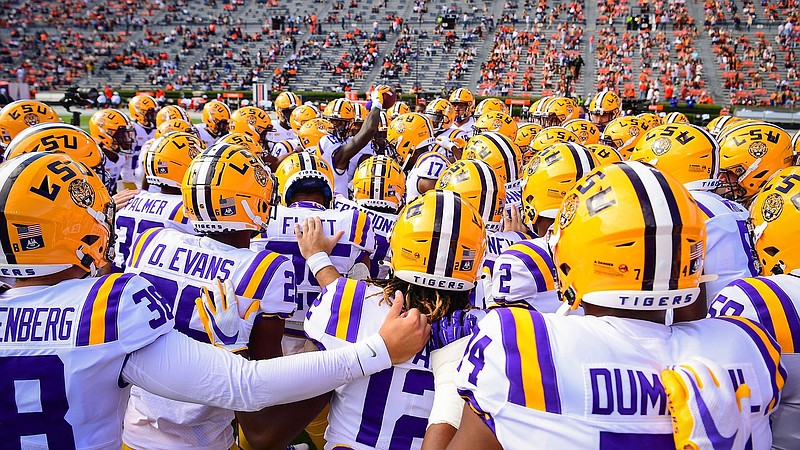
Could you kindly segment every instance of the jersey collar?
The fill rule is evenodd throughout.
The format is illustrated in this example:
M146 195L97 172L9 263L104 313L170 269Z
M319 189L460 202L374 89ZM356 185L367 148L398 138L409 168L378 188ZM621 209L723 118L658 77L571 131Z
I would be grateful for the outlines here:
M306 201L300 201L291 204L288 208L297 208L314 209L323 211L327 209L322 205L316 202Z

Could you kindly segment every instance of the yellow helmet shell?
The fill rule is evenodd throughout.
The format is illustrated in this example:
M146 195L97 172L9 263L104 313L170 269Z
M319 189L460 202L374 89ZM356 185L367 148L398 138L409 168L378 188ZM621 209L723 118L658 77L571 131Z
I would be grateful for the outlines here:
M206 125L207 130L214 136L220 136L228 133L231 116L230 108L225 103L215 100L213 100L206 103L203 108L202 122Z
M433 124L436 130L443 130L449 128L453 123L455 119L455 111L448 100L441 98L437 98L426 105L425 113L429 118Z
M323 192L326 197L326 206L327 208L333 198L334 186L334 180L333 171L330 165L323 159L317 156L307 152L296 152L288 155L278 166L275 172L278 182L280 198L282 204L288 206L293 193L296 183L309 179L319 181L323 187Z
M266 144L267 140L265 136L269 132L274 130L270 117L266 112L258 108L249 106L240 108L233 113L230 122L230 133L242 133L247 134L263 146Z
M89 132L101 148L117 153L132 154L134 150L134 146L136 137L134 128L128 117L116 110L110 109L105 109L97 111L93 114L89 121Z
M151 185L180 188L186 171L192 160L206 148L204 142L194 134L183 132L173 132L155 140L146 151L143 163L146 180Z
M476 119L485 114L493 111L497 112L501 112L510 116L508 108L503 102L503 101L497 98L490 97L486 98L477 104L473 115Z
M387 156L377 155L369 158L362 162L357 168L352 182L353 186L353 199L357 204L369 208L388 208L396 211L402 206L405 196L405 175L397 162Z
M139 94L130 99L128 103L129 112L131 120L145 128L151 129L156 127L156 113L158 109L158 106L154 98L148 95L143 94Z
M505 201L506 191L503 183L491 167L486 162L478 160L458 160L442 172L436 184L437 189L456 192L480 214L488 231L499 231L505 208Z
M318 109L313 106L309 105L299 105L291 114L290 119L290 123L293 131L296 133L305 122L312 119L319 117L320 113Z
M48 105L42 102L31 100L18 100L7 105L0 110L0 126L4 132L0 136L0 140L4 145L8 145L15 136L27 128L43 123L47 123L62 122L61 118L57 115L54 109Z
M319 145L319 141L325 136L333 133L334 127L327 119L317 118L308 121L303 124L297 133L298 138L303 149L308 150Z
M756 196L750 207L750 215L753 221L756 252L761 264L762 275L785 274L800 268L800 242L797 238L797 229L800 222L800 203L796 200L800 191L800 167L794 166L779 170L762 189Z
M522 155L518 146L509 138L497 132L486 132L479 135L473 136L467 143L462 154L462 159L467 160L472 159L481 160L489 164L504 184L515 181L519 178L522 162Z
M566 142L580 143L580 140L577 135L571 131L561 126L543 128L534 138L530 145L532 152L537 153L542 151L552 145L559 143L568 143Z
M598 143L600 138L600 131L594 124L587 120L578 118L570 120L564 123L563 127L573 132L578 138L580 143L585 146Z
M408 113L400 116L391 121L387 133L387 141L393 147L396 154L395 158L404 169L412 154L434 144L435 133L431 122L425 115L417 113Z
M593 153L598 161L599 165L604 165L623 161L622 157L617 150L613 148L606 145L597 143L584 146Z
M45 123L25 129L15 137L6 149L4 156L4 161L23 154L33 152L55 152L64 153L74 160L83 164L90 168L101 168L104 161L104 156L92 137L80 128L64 123Z
M477 133L483 133L489 131L497 132L507 137L513 141L516 137L518 127L515 121L506 113L495 111L490 111L480 116L475 122L473 127Z
M187 123L191 123L191 120L186 111L181 107L177 105L167 105L159 110L156 115L156 128L160 127L164 122L181 119L187 122Z
M390 243L394 276L415 285L450 291L468 291L474 287L485 251L486 232L481 217L473 207L456 193L451 191L430 190L407 205L400 213L392 231Z
M299 107L302 103L301 99L296 94L286 91L280 93L273 104L280 122L289 122L292 114L295 108Z
M598 142L604 144L616 149L620 153L624 159L628 159L636 144L647 130L641 120L634 116L628 116L615 119L606 126Z

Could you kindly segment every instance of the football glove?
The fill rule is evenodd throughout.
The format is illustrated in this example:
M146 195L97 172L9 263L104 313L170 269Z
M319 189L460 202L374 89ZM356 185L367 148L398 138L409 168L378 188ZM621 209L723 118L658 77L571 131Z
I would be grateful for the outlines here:
M726 371L719 365L706 359L694 358L681 364L672 366L661 372L661 380L668 398L668 404L673 424L673 433L676 449L709 450L719 448L734 449L744 449L751 433L750 410L751 404L749 387L744 383L736 389Z
M370 97L371 103L370 107L377 107L382 110L390 108L394 103L394 96L390 87L385 85L377 85L371 93Z
M260 309L260 301L254 301L240 315L239 304L233 284L230 280L223 281L216 279L212 284L210 293L207 287L202 287L201 296L194 301L211 344L233 352L246 350L255 319L259 315L254 313Z

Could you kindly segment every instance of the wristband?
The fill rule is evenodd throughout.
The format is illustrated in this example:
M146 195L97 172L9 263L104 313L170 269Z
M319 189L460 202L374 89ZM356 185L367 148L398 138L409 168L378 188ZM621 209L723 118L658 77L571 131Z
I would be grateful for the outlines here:
M328 254L323 251L314 254L308 258L306 262L309 269L315 275L321 270L328 266L333 266Z
M373 107L382 110L384 109L382 104L380 102L373 100L369 100L366 104L366 108L369 112Z

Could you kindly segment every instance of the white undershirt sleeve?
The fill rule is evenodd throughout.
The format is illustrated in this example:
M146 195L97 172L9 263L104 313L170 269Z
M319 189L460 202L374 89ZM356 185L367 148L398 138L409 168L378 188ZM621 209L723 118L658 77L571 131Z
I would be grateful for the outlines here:
M320 395L361 377L370 375L392 366L384 340L377 333L366 340L334 350L300 354L266 360L250 361L213 346L195 341L176 331L170 331L147 346L132 353L121 371L123 380L136 385L154 394L175 400L202 404L240 411L257 411L267 406L295 402Z

